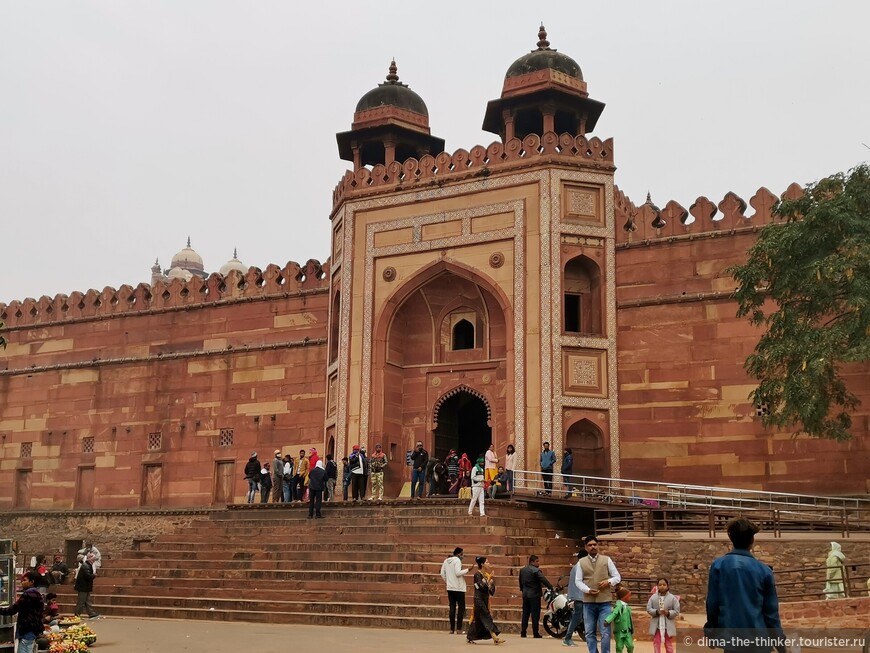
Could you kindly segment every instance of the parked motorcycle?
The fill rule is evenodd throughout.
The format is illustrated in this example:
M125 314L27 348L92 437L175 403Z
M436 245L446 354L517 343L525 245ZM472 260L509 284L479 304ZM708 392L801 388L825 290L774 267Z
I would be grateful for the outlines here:
M567 593L562 592L565 588L562 584L563 576L558 579L554 588L545 590L544 599L547 605L547 609L543 617L543 627L551 637L564 639L573 614L574 602L568 600ZM577 632L583 632L582 618L577 628ZM582 606L578 605L578 609L582 610Z

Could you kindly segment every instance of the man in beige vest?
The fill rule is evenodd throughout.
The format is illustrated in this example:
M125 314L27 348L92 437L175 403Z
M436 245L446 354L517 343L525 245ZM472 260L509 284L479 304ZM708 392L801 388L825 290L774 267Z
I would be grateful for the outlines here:
M601 634L601 653L609 653L611 634L609 625L605 624L605 618L611 613L612 588L621 581L620 575L611 559L607 556L599 553L599 544L596 536L590 536L584 539L584 547L588 555L580 560L575 580L576 587L582 592L585 634L589 653L598 653L596 635L596 624Z

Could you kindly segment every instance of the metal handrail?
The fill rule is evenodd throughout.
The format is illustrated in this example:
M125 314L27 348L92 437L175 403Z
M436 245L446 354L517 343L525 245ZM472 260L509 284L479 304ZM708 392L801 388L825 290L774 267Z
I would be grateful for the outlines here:
M783 530L794 530L794 526L801 524L812 529L839 530L845 538L850 532L870 530L870 499L851 497L828 497L666 483L576 475L564 476L554 473L551 484L549 499L577 500L595 504L611 504L615 510L656 511L657 519L665 524L663 530L668 530L668 515L673 515L670 522L680 530L699 529L699 524L685 526L685 513L706 516L704 528L715 534L722 518L733 514L747 515L766 523L766 529L779 536ZM515 475L514 491L547 495L544 472L516 470ZM652 534L656 528L652 515L646 515L645 524L634 522ZM618 521L624 517L609 516L601 521Z
M870 510L870 498L852 497L834 497L775 492L724 487L718 487L578 475L571 475L566 478L582 494L584 490L591 496L600 491L613 497L646 499L652 501L666 501L671 505L679 505L688 507L721 508L767 507L784 509L809 506L836 509L847 509ZM544 472L528 470L515 470L515 488L544 491ZM553 474L553 484L564 493L565 477L557 472Z

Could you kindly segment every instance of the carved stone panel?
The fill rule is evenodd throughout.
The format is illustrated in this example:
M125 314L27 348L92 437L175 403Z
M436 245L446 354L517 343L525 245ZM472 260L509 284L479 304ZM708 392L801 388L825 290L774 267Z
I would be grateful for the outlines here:
M607 350L583 349L564 349L563 354L563 391L565 395L600 397L608 397L607 370Z
M604 225L604 206L602 190L599 186L571 183L564 183L562 189L562 221L569 223L588 223Z

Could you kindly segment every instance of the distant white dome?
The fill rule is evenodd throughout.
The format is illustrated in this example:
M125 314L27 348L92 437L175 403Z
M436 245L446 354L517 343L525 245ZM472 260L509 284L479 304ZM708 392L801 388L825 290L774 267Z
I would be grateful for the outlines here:
M180 267L173 267L167 275L169 279L173 279L177 278L182 279L185 281L189 281L193 277L193 273L187 270Z
M233 258L228 261L221 267L219 271L222 276L226 276L230 271L235 270L245 275L248 271L248 268L237 258L237 250L234 249Z
M203 259L196 251L191 248L190 239L188 237L187 246L172 257L170 269L180 268L200 276L204 276L204 270Z

